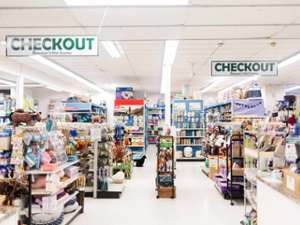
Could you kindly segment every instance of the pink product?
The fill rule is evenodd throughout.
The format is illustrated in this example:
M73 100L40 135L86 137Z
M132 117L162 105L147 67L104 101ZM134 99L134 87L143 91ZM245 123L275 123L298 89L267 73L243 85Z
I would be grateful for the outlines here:
M75 177L79 172L79 167L75 166L70 166L72 167L67 167L69 168L65 169L65 174L70 178Z
M57 164L49 163L47 164L43 164L41 167L41 171L53 171L57 169Z
M42 163L45 164L49 164L51 161L52 160L51 157L48 152L43 152L41 158Z

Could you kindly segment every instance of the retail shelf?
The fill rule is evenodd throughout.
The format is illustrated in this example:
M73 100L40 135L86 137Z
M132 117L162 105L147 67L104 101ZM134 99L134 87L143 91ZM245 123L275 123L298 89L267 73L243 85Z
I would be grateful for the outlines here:
M66 180L60 184L59 184L57 188L50 191L47 191L45 188L41 189L33 189L32 191L32 195L53 195L57 194L60 190L68 186L75 181L82 175L80 174L78 174L78 175L72 178L70 178Z
M176 146L178 147L183 146L203 146L200 144L177 144Z
M203 134L202 136L177 136L177 138L204 138Z
M25 172L25 174L30 175L41 175L54 174L59 172L73 165L78 163L80 161L78 160L71 162L67 162L59 166L58 167L58 168L53 171L48 171L34 170L30 170Z
M66 214L64 217L64 221L63 219L62 225L67 225L71 224L71 223L82 211L82 206L78 206L80 207L75 211L72 213Z
M251 194L251 191L249 191L245 190L245 197L250 204L253 209L256 210L257 210L257 204L255 199L257 198Z
M248 148L244 148L245 156L249 156L253 158L258 158L258 153L260 152L256 149Z
M142 148L145 146L143 145L128 145L128 147Z
M245 168L244 173L245 179L246 179L251 183L255 185L256 185L256 182L257 178L256 180L257 173L257 169L251 169Z
M176 129L187 130L203 130L206 128L178 128Z
M205 161L205 158L203 157L183 157L179 158L176 158L176 161Z
M123 191L124 191L125 187L125 185L124 184L120 184L110 183L108 186L108 190L106 191L102 191L98 190L97 193L97 197L100 198L120 198Z
M134 135L143 135L145 133L143 132L129 132L129 134Z

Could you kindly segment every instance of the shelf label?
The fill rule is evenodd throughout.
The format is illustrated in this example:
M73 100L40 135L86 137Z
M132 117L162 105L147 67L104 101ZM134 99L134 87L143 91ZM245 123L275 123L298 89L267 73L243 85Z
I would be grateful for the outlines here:
M50 56L98 56L98 38L95 36L40 36L36 35L30 36L17 35L15 36L6 36L6 56L31 56L35 55Z
M278 62L276 61L216 61L212 60L211 63L211 76L252 76L256 75L267 76L277 76L278 74Z

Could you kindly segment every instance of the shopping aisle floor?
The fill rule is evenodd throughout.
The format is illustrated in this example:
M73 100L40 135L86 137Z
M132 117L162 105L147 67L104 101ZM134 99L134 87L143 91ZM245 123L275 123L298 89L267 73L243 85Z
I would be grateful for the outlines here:
M177 196L176 199L156 199L155 186L155 154L156 148L151 146L148 149L148 157L143 168L134 167L134 171L132 179L126 183L126 188L120 199L86 199L85 213L81 215L74 221L72 225L201 225L238 225L243 215L243 205L230 206L229 201L223 199L214 187L213 182L208 179L201 171L199 162L177 162L176 177Z

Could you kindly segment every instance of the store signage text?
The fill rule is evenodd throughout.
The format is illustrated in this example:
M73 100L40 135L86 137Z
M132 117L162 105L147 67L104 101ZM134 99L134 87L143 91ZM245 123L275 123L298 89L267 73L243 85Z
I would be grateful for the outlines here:
M98 40L96 36L6 36L6 41L7 45L6 54L8 56L26 56L37 55L60 56L98 56Z
M245 76L252 75L273 76L277 76L278 72L278 65L277 61L211 61L211 75L214 76Z

